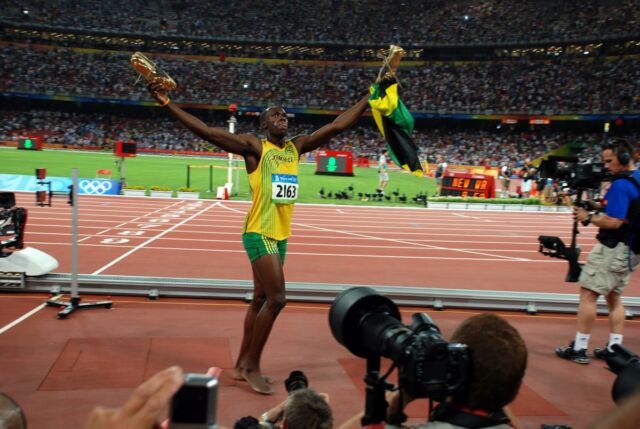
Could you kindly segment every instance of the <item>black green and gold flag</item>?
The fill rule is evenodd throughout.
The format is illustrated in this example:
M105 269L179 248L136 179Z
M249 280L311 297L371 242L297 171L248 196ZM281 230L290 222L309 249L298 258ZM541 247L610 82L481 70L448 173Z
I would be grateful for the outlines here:
M418 149L411 136L414 126L414 119L409 111L398 95L398 83L391 80L385 80L370 87L370 95L368 100L375 121L380 131L385 138L390 156L396 164L415 175L422 178L423 174L418 155Z

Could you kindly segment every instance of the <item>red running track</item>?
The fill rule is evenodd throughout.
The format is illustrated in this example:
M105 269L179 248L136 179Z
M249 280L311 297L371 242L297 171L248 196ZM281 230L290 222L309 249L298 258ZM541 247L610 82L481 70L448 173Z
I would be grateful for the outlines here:
M577 285L564 282L568 263L538 254L537 236L542 235L557 235L569 244L573 218L567 213L535 213L431 210L413 207L401 208L353 207L322 205L297 205L295 212L285 268L287 281L300 282L486 290L577 293ZM252 279L249 263L241 244L240 233L248 203L225 201L81 196L79 200L79 274L121 275L244 280ZM59 273L70 272L71 238L71 209L63 199L55 200L52 207L36 207L31 193L17 193L17 205L29 209L26 244L48 253L59 260ZM578 239L584 259L595 243L595 227L584 228ZM626 296L638 296L638 276L633 276Z

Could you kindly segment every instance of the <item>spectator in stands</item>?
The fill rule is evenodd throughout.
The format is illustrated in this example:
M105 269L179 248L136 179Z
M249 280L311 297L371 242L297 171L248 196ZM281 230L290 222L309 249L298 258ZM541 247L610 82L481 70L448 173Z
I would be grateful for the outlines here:
M522 59L517 61L429 62L418 65L406 64L403 99L412 112L480 114L492 113L542 115L569 113L585 114L636 111L640 109L640 59L630 56L601 61L585 58ZM214 61L167 55L153 60L170 74L180 76L191 84L182 86L178 93L184 103L228 104L229 99L243 105L266 105L281 104L301 108L340 109L359 89L369 84L369 78L376 70L366 63L346 69L343 64L269 64L264 62ZM129 64L121 54L106 52L84 52L50 46L45 50L7 44L0 46L0 61L10 62L13 66L5 69L0 84L0 92L55 95L78 97L111 98L122 100L144 100L139 88L126 82L121 76L133 76ZM504 157L508 156L507 148L498 145L500 137L496 136L487 141L464 141L462 146L497 145L495 154ZM528 146L535 144L524 135L521 140ZM277 92L276 85L287 87L287 92ZM210 82L216 81L216 90L212 94ZM446 155L450 163L458 163L454 157ZM463 157L473 156L460 151ZM428 93L419 89L429 87ZM545 152L542 144L538 151Z
M516 329L501 317L494 314L480 314L467 319L459 326L451 337L451 341L468 345L472 356L471 361L470 378L467 382L467 388L440 404L429 418L429 423L415 427L415 429L448 428L466 428L481 427L499 429L511 429L505 407L514 400L519 390L527 364L527 348L524 341ZM395 414L413 400L406 392L395 391L389 397L388 416ZM342 425L340 429L354 429L360 427L361 412ZM395 428L387 424L387 428Z
M254 294L245 318L243 339L234 372L235 378L247 381L254 390L263 394L273 394L270 380L262 375L260 364L262 352L277 316L286 304L285 283L283 265L286 253L287 240L290 235L293 206L298 194L298 163L301 155L314 150L325 144L332 138L354 125L368 106L368 96L364 97L330 123L309 135L299 135L291 139L287 138L288 120L286 111L281 107L269 107L260 114L260 127L266 137L262 139L250 134L232 134L225 128L212 128L172 103L162 85L161 81L157 80L149 85L149 91L156 101L196 135L226 151L243 156L253 197L253 203L247 216L243 230L242 240L250 260L254 279Z
M381 40L409 46L421 46L433 44L467 44L577 40L593 40L604 36L613 38L637 33L638 0L620 0L613 4L597 0L584 0L580 2L554 2L554 16L550 20L547 8L541 7L539 2L499 1L441 1L429 2L409 0L394 4L381 0L373 0L367 3L367 8L353 7L353 2L333 2L329 0L305 1L293 0L290 8L282 9L275 0L262 1L256 4L236 4L232 7L213 7L206 1L191 1L188 7L173 4L173 9L151 7L146 0L86 0L81 8L76 2L60 0L29 2L29 14L23 13L26 6L18 2L10 2L0 12L0 17L13 24L26 23L31 25L44 24L66 30L70 28L115 33L156 34L161 30L163 34L204 37L208 39L245 40L274 42L305 41L365 45L380 44ZM275 19L281 24L275 27L264 24ZM299 28L305 28L304 36L300 35ZM297 55L294 49L287 56ZM322 56L323 50L315 55Z
M114 115L73 113L37 110L32 109L27 112L3 111L3 120L0 124L0 141L12 141L25 134L42 135L46 143L69 147L80 146L93 149L112 150L113 141L136 141L139 149L181 150L207 152L209 145L182 126L166 118L144 119L122 117ZM581 154L588 159L600 151L593 148L601 139L601 133L578 134L550 129L524 133L517 131L496 133L474 130L451 130L430 128L414 130L415 139L422 154L437 152L439 157L453 158L457 164L495 167L513 159L539 158L548 150L577 140L588 147ZM325 147L330 150L352 150L355 156L380 153L386 147L383 139L379 138L374 127L359 125L333 138ZM254 128L253 118L240 116L235 132L246 133ZM295 128L291 130L291 135L312 133L314 124L297 123ZM212 121L212 126L226 127L226 120ZM638 140L638 134L628 134L629 141ZM541 181L539 190L540 196L545 183ZM441 161L433 158L428 161L432 163Z

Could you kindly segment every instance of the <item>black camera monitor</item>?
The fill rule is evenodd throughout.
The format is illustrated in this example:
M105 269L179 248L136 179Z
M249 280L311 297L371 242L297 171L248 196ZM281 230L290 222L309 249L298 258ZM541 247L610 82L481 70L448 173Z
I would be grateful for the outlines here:
M3 209L9 209L13 208L16 204L15 195L13 192L0 192L0 208Z
M171 403L169 429L216 429L216 409L218 380L214 377L203 374L186 373L184 384L174 396Z

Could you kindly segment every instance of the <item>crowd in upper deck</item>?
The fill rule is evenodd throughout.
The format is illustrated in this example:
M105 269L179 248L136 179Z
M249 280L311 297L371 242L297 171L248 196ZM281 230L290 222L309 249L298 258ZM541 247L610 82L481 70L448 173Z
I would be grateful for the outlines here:
M16 23L31 23L68 28L162 35L197 36L213 38L261 41L295 41L360 44L384 44L393 42L406 45L499 43L516 41L573 40L623 36L638 33L640 25L640 5L638 0L585 0L581 1L509 0L405 0L394 2L383 0L315 0L267 0L258 2L186 0L89 0L81 2L70 0L26 0L12 4L0 11L0 18Z
M522 59L509 61L455 62L429 62L400 68L398 73L402 83L402 98L412 112L511 113L548 114L640 111L640 61L634 57L594 58L573 58L559 57L549 60ZM316 64L220 61L213 58L205 60L184 59L174 56L158 56L153 59L179 83L179 88L172 96L177 102L207 104L230 104L265 106L275 104L299 108L343 109L367 90L377 75L377 67L367 67L344 63L332 64ZM110 52L82 53L66 48L44 49L25 48L11 45L0 45L0 61L11 66L4 68L0 81L0 91L38 94L80 96L134 100L151 100L143 83L135 85L137 74L129 64L129 52L115 53Z

